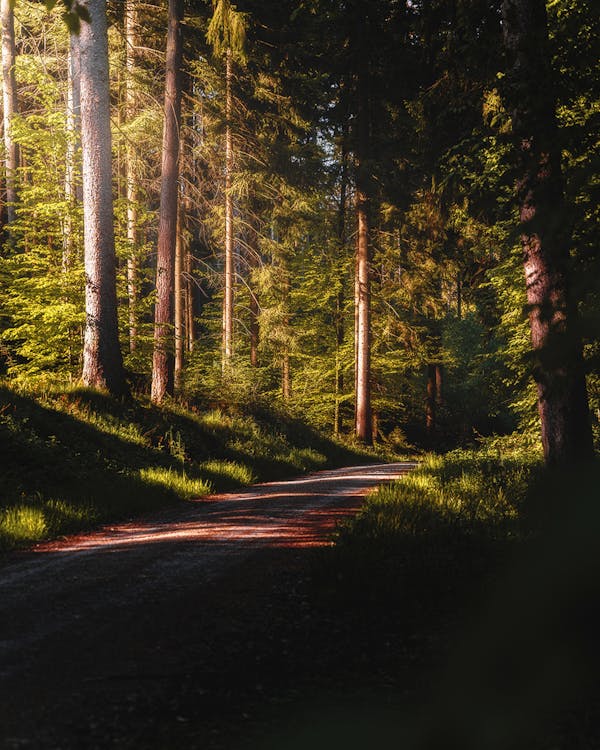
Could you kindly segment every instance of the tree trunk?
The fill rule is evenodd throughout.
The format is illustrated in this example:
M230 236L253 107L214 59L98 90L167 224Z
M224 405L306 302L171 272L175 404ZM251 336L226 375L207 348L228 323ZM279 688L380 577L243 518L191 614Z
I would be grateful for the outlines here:
M15 66L16 56L13 7L10 0L0 0L0 22L2 29L2 51L3 95L3 124L5 155L5 169L7 212L7 219L9 224L13 223L15 218L16 188L16 173L19 163L19 152L18 147L12 137L11 120L18 110L17 93L15 74Z
M442 363L435 363L435 401L438 406L443 406L444 402L443 388L444 386L444 369Z
M169 16L166 55L166 69L161 179L156 284L157 295L155 309L154 345L151 396L153 402L160 403L173 388L172 303L175 248L177 235L179 157L179 134L181 103L181 94L182 30L183 0L169 0Z
M355 274L356 354L355 372L356 384L356 397L355 412L356 436L361 442L368 445L372 444L371 383L371 350L370 281L369 215L371 183L369 161L370 144L369 75L368 46L365 40L365 25L368 25L368 8L363 9L359 6L353 10L357 13L355 30L356 36L353 42L356 54L356 98L355 173L357 232Z
M184 347L185 341L185 327L184 323L185 301L184 295L185 289L183 282L183 273L185 246L183 235L184 225L183 206L180 206L175 255L174 282L174 328L175 348L174 381L175 393L180 392L183 384Z
M343 418L340 406L344 388L344 377L341 362L341 351L344 341L345 334L344 319L344 284L342 279L339 291L336 297L335 320L335 335L336 347L335 351L334 418L334 435L339 436L343 429ZM343 128L342 141L340 192L340 202L338 212L338 249L340 258L344 258L346 246L346 212L348 177L348 155L347 151L348 131L347 120Z
M131 352L135 351L137 347L138 263L138 234L137 230L138 218L138 212L137 208L139 199L137 177L135 167L135 150L130 137L127 142L126 153L126 190L127 212L127 237L129 252L127 260L127 284L129 311L129 347ZM136 72L137 52L139 45L137 0L126 0L124 18L126 54L125 70L126 78L125 106L127 123L131 123L137 113L137 95L135 77Z
M89 0L87 6L90 22L82 22L79 38L80 56L82 170L83 193L86 321L83 355L83 381L85 385L108 390L117 396L127 391L118 336L112 182L109 80L106 9L105 0Z
M521 234L532 343L535 357L534 376L536 381L545 460L548 465L565 465L590 458L593 454L592 439L576 304L571 295L568 274L570 239L563 192L554 98L547 40L547 20L544 0L503 0L503 32L508 61L506 94L512 114L513 133L520 157L517 192L520 209Z
M432 441L436 425L436 364L428 364L427 369L427 388L426 411L426 429L431 442Z
M252 276L252 272L259 266L259 236L256 217L252 217L251 221L250 232L248 260L250 273L249 286L250 301L249 299L250 315L249 327L250 339L250 363L252 367L257 367L259 362L258 357L258 351L260 331L259 318L260 308L257 291Z
M190 354L193 350L195 339L195 291L193 273L193 258L191 250L190 243L186 241L184 263L185 283L185 312L186 350ZM186 214L188 209L188 201L186 198Z
M228 49L226 55L226 122L225 145L225 258L224 281L223 322L223 369L230 362L233 352L234 258L233 209L233 199L231 191L231 184L233 165L233 153L231 123L232 109L232 88L233 66L231 50Z
M79 36L71 33L69 41L68 64L67 126L67 144L65 160L65 194L68 204L65 222L63 245L63 273L70 268L74 251L73 222L72 215L75 207L82 197L77 165L77 158L80 147L80 113L81 107L80 84L80 63Z
M368 210L369 200L366 192L357 185L357 215L358 235L356 264L357 284L357 345L356 378L357 382L356 403L356 433L359 440L366 444L372 444L371 398L370 379L371 334L370 325L370 286L368 228Z
M283 353L282 366L282 396L284 401L288 401L291 397L291 374L290 365L289 352L286 348Z
M284 275L283 288L283 304L285 312L283 319L283 323L285 334L285 340L282 357L282 395L285 402L291 398L292 386L292 382L290 362L290 347L289 343L290 339L290 320L289 313L291 285L291 276L287 266L287 262L284 261L284 266L283 271Z

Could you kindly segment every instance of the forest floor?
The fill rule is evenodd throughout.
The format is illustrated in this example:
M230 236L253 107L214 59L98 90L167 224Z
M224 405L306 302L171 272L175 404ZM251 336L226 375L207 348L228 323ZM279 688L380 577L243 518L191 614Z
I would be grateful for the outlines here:
M374 621L367 610L336 614L311 588L311 567L329 544L337 523L355 512L368 490L410 470L411 463L394 463L319 472L300 479L257 485L239 493L205 498L190 505L144 516L138 520L36 546L28 551L7 553L0 564L0 747L5 748L206 748L313 747L357 747L376 732L382 737L396 726L398 705L409 706L415 659L422 675L421 643L398 637L397 622ZM429 642L426 653L436 653Z

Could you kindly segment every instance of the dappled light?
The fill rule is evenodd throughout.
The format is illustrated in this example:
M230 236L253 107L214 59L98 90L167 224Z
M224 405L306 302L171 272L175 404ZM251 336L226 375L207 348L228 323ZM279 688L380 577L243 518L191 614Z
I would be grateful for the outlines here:
M197 555L202 555L202 546L237 543L236 548L241 552L258 547L313 547L331 544L331 536L337 525L360 506L366 490L378 482L394 479L414 466L411 462L381 466L366 466L343 470L327 471L319 475L293 480L263 484L241 493L199 499L192 510L181 511L174 517L155 518L103 529L72 540L36 545L35 554L53 553L60 554L85 551L114 552L134 546L170 543L198 545Z

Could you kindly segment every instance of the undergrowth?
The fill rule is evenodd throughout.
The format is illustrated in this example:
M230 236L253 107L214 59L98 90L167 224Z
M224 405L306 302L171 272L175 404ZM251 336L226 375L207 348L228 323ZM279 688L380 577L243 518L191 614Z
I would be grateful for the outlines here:
M475 586L482 570L525 533L522 511L533 477L540 467L540 455L535 449L508 447L497 441L477 450L456 450L444 455L428 454L414 471L392 484L381 487L369 496L360 513L339 529L331 565L336 579L336 595L350 594L354 598L357 586L368 600L403 601L411 600L419 611L430 606L438 606L440 599L456 596L456 583L467 575ZM347 592L345 582L352 583Z
M242 487L255 481L270 480L327 466L355 463L370 458L365 454L329 440L296 418L263 409L254 414L222 409L192 409L173 403L159 408L143 398L121 401L91 390L79 389L33 393L5 387L0 388L0 549L8 549L91 527L100 523L125 518L172 503Z
M424 665L421 670L428 687L421 698L422 714L407 722L412 738L405 747L475 750L537 749L598 747L600 696L596 687L600 656L596 633L600 623L600 545L599 462L556 471L543 468L540 447L515 437L483 441L481 448L427 456L416 470L389 486L380 488L369 497L361 512L338 531L336 545L320 554L313 581L319 605L344 612L345 620L367 621L375 636L409 645L413 660Z

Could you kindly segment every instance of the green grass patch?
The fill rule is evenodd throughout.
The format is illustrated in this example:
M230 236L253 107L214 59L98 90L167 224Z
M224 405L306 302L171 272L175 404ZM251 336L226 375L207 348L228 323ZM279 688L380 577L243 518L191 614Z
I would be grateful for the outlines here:
M356 600L385 601L386 605L411 601L415 614L452 599L467 579L471 590L483 585L482 575L494 568L497 561L504 558L516 541L528 535L526 508L532 484L541 467L541 455L535 448L494 441L477 450L457 450L445 455L427 455L418 468L403 478L372 493L358 515L338 530L335 546L327 562L329 585L334 594Z
M190 500L212 493L212 486L203 480L190 478L183 473L171 468L160 468L150 467L140 470L140 478L145 483L173 493L177 497L186 500Z
M174 403L159 408L144 398L118 400L92 390L79 388L35 393L0 386L0 549L9 549L107 522L126 518L176 502L186 501L211 493L236 489L257 481L271 480L318 468L362 462L375 455L334 442L291 415L259 407L254 411L190 408Z

